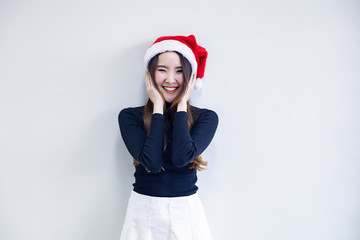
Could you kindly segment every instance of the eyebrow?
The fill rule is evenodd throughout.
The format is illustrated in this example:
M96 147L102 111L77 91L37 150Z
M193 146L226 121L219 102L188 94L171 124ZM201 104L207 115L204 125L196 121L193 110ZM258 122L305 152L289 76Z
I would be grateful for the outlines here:
M167 68L168 70L168 67L164 65L157 65L157 67ZM177 66L179 67L175 67L178 68L182 68L182 66Z

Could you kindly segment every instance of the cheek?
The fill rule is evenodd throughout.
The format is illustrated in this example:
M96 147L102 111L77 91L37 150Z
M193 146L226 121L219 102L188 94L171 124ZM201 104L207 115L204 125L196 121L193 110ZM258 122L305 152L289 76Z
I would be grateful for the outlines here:
M179 85L182 86L184 81L184 80L183 76L181 76L178 81Z
M154 78L155 76L155 81L156 85L160 87L163 81L162 78L161 74L155 73Z

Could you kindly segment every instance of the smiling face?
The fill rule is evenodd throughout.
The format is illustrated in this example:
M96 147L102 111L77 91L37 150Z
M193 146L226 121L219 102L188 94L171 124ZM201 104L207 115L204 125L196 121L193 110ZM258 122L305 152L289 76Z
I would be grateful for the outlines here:
M166 101L167 102L171 103L178 94L184 81L183 69L180 58L177 53L173 52L165 52L160 54L158 58L158 62L156 67L154 77L155 75L155 82L159 89L162 93Z

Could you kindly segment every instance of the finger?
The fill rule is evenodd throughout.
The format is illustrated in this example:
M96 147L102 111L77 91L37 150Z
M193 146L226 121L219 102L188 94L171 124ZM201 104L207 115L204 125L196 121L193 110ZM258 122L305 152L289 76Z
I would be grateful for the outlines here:
M196 81L196 74L197 73L193 74L191 81L191 86L194 86Z
M146 72L145 79L146 87L149 88L148 74L148 72Z
M147 72L146 75L146 84L148 88L151 88L152 86L151 76L149 72Z
M189 80L188 86L189 85L190 87L194 79L194 74L192 74Z
M188 83L187 90L188 91L192 88L194 80L194 74L192 74L190 78Z
M148 77L150 86L153 87L154 86L150 72Z

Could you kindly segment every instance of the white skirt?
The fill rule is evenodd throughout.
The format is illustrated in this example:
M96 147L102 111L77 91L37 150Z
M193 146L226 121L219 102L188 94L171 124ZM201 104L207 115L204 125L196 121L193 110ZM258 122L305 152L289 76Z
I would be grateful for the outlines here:
M120 240L212 240L210 231L200 198L197 193L188 196L180 197L156 197L140 194L132 190L129 200L125 219L121 235Z

